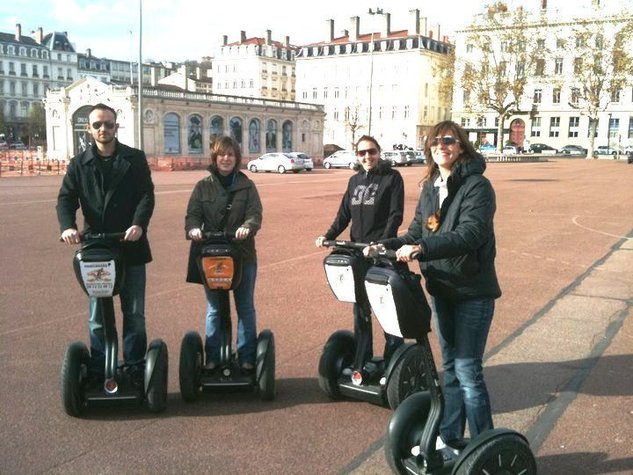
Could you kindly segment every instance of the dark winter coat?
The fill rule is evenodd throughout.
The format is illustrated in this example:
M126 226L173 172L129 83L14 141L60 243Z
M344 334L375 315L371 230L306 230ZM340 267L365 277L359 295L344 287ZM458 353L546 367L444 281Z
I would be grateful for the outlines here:
M424 182L414 218L406 234L401 237L384 241L386 247L395 249L405 244L421 244L422 252L419 257L421 270L426 280L426 287L431 295L441 298L457 300L488 297L497 299L501 294L494 263L496 248L493 219L496 208L495 194L491 184L483 175L486 165L482 157L478 155L472 159L456 164L447 180L448 196L444 201L440 210L441 222L439 230L433 232L425 227L429 216L438 211L439 195L438 190L434 185L437 175Z
M374 170L367 172L363 169L351 177L336 216L330 228L324 235L326 239L330 240L334 239L342 233L351 221L350 239L355 242L363 242L367 243L397 236L397 231L403 220L404 200L404 184L400 173L387 162L380 160Z
M134 265L143 264L151 261L152 257L147 234L150 219L153 213L155 203L154 188L149 167L144 152L117 142L115 152L112 158L112 169L109 182L104 194L101 185L101 175L96 164L98 157L95 144L73 158L69 164L58 195L57 214L61 231L71 228L77 229L76 212L80 206L84 219L83 232L123 232L133 225L139 225L143 230L143 234L139 240L122 245L122 253L126 263Z
M240 249L243 262L256 261L255 236L261 227L262 221L262 204L254 182L243 173L238 171L234 183L225 189L213 173L196 183L188 203L187 212L185 220L185 232L188 233L191 229L200 228L206 232L215 232L224 231L233 236L237 229L242 226L250 229L249 237L244 240L233 242ZM186 281L203 284L196 260L200 252L201 244L192 241L190 248ZM227 211L227 204L230 194L233 195L230 212L223 227L223 219Z

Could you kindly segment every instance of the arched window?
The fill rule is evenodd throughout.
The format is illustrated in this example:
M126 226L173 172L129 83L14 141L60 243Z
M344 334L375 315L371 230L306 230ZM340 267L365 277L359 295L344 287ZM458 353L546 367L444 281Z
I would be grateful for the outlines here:
M210 122L210 140L211 145L220 136L224 135L224 123L222 117L216 115L216 116L211 117Z
M266 152L277 152L277 123L274 119L269 119L267 124L266 135Z
M293 132L293 125L291 121L288 120L283 123L282 130L282 152L288 152L292 151L293 147L293 142L292 138Z
M238 117L234 117L230 119L229 127L230 129L230 135L241 147L243 142L242 135L242 130L243 126L242 120Z
M188 145L188 150L190 154L199 154L203 153L202 118L200 115L195 114L188 117L188 133L187 137Z
M177 154L181 152L180 137L180 117L174 113L169 113L164 116L164 152L167 154Z
M260 121L257 119L252 119L249 124L249 140L248 147L249 153L261 153L260 134Z

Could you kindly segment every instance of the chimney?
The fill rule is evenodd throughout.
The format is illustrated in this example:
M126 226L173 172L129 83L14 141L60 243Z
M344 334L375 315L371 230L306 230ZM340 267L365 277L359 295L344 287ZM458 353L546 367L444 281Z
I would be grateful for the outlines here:
M421 17L419 18L420 30L420 34L423 36L427 36L428 33L427 28L427 17Z
M387 38L390 34L391 33L390 28L390 18L391 14L386 12L381 15L383 18L382 28L380 32L381 36L381 38Z
M16 25L15 36L15 40L19 42L21 39L21 24L17 23Z
M240 42L245 42L246 40L246 32L243 30L241 30L240 35Z
M286 48L289 48L290 46L290 38L291 37L287 36L285 38L285 44Z
M439 41L441 37L440 32L440 24L438 24L440 23L436 24L436 30L437 38Z
M547 0L541 0L541 10L546 10L547 8Z
M227 35L223 35L223 46L226 46L228 43L228 37Z
M38 27L35 33L35 37L34 38L37 44L41 44L43 40L43 31L42 27Z
M272 36L271 31L272 30L268 29L266 31L266 45L271 45L272 43Z
M350 18L350 36L349 40L352 41L356 41L358 40L359 32L359 28L360 18L359 16L355 16Z
M419 9L414 9L409 11L410 21L410 26L408 30L408 35L412 36L416 36L420 35L420 20L419 13L420 13Z
M334 21L333 19L329 19L327 20L326 21L326 42L333 42L334 38Z

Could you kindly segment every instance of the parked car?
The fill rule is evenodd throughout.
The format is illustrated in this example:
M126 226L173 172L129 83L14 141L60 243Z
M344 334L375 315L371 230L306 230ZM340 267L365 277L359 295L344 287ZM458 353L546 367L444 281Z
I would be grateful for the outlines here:
M297 173L304 169L303 160L301 159L297 159L288 153L281 153L275 152L273 153L267 153L255 159L248 162L247 168L250 172L255 173L261 171L267 171L265 172L275 171L282 174L287 171L291 171Z
M518 146L509 144L503 147L502 152L503 154L508 155L512 155L519 154L519 150Z
M478 151L483 155L485 155L496 152L496 146L492 144L488 143L483 143L479 145Z
M566 145L557 150L559 154L570 155L586 155L587 153L587 149L576 145Z
M7 150L9 147L8 143L5 141L0 141L0 150Z
M19 150L26 150L27 148L25 144L21 141L16 141L12 143L11 143L9 147L10 149Z
M345 150L340 150L325 158L323 162L323 166L327 169L334 168L349 168L353 170L357 169L359 166L358 158L356 156L354 152Z
M633 145L629 145L624 148L624 153L628 155L633 153Z
M312 158L306 154L301 152L289 152L288 154L292 156L297 160L302 160L303 162L304 169L309 172L314 168L314 166Z
M529 152L536 153L542 153L553 154L557 152L555 148L545 144L539 143L534 143L536 144L531 144L529 147Z
M631 150L628 154L627 159L627 163L629 164L633 164L633 150Z
M609 146L598 146L594 151L593 155L595 156L602 155L610 155L615 156L619 154L623 154L623 150L621 148Z
M381 158L386 161L390 162L394 167L399 166L409 166L415 162L415 154L413 151L395 150L389 150L381 152Z
M420 150L416 150L415 152L414 150L415 159L414 163L425 164L426 162L424 151Z

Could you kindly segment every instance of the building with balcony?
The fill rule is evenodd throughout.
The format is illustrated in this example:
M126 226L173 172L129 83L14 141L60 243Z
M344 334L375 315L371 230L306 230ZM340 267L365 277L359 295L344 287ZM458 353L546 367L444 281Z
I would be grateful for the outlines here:
M439 27L427 30L427 22L417 9L409 12L409 29L393 31L391 27L391 14L380 10L365 15L370 27L361 30L361 17L351 17L349 27L336 36L334 20L327 20L324 41L302 46L297 57L297 100L324 105L326 116L323 142L349 148L363 133L375 136L384 148L390 149L394 144L403 144L409 147L421 147L428 130L437 122L450 117L451 94L442 92L442 71L450 70L452 63L452 46L446 37L439 39Z

